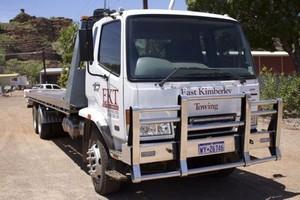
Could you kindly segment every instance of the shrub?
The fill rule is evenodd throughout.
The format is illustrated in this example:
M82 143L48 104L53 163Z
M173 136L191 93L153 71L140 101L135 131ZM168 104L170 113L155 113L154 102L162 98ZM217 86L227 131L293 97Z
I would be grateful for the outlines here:
M5 73L18 73L21 75L26 75L31 85L35 84L39 82L40 71L42 70L42 66L40 62L32 60L26 61L20 61L16 59L12 59L5 62Z
M261 99L268 99L283 98L283 113L285 118L290 117L300 117L300 75L294 75L274 74L270 69L269 71L265 66L260 73L261 89L260 87L261 93Z

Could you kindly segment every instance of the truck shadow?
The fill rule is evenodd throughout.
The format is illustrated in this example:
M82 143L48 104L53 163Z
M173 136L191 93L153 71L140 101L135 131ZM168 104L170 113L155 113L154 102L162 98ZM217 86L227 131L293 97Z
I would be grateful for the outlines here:
M64 136L52 139L52 143L53 142L69 157L87 174L88 174L88 172L87 163L83 162L82 159L82 138L80 137L73 139L68 136L69 135L64 135Z
M300 195L300 193L296 193L285 191L285 186L273 179L269 179L252 173L237 169L233 175L223 178L217 178L210 176L198 176L182 178L175 178L143 182L139 184L131 184L133 183L124 184L120 192L106 197L113 200L122 199L172 199L181 200L192 199L213 199L234 200L272 199L278 200L291 198Z
M300 199L300 193L285 191L286 186L276 181L282 178L287 178L283 175L274 173L273 178L268 178L239 169L237 169L232 175L224 178L218 178L211 176L195 176L183 178L173 178L149 181L143 182L138 184L134 184L129 181L123 184L121 190L117 193L105 196L106 198L114 200L123 199L175 199L179 200L194 199L222 199L227 200L241 199L245 200L262 199L275 199L277 200L286 199L298 196ZM87 171L88 171L86 164L82 162L81 147L81 138L73 140L70 137L54 138L52 141L63 151L88 175Z

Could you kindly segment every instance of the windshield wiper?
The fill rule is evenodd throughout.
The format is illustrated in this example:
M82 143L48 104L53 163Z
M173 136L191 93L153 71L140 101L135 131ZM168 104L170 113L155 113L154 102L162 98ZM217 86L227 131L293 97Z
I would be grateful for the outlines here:
M204 68L206 69L194 67L179 67L174 69L160 82L157 84L161 87L163 87L164 84L177 72L182 69L195 69L204 71L209 72L213 72L210 74L226 74L230 76L235 78L240 81L241 84L243 84L247 81L244 78L236 74L230 72L222 71L220 69ZM195 73L197 74L185 74L188 75L199 75L199 73Z
M183 69L181 68L174 68L161 82L160 81L158 85L161 87L163 86L165 82L169 80L179 69Z
M244 84L246 81L247 80L242 77L236 74L230 72L224 71L219 70L221 69L215 69L216 71L214 72L220 72L222 74L226 74L231 76L235 78L240 81L241 84Z
M178 71L182 69L195 69L202 70L206 70L208 69L204 69L195 67L180 67L178 68L174 68L161 82L160 81L158 85L161 87L163 86L165 82L166 82Z

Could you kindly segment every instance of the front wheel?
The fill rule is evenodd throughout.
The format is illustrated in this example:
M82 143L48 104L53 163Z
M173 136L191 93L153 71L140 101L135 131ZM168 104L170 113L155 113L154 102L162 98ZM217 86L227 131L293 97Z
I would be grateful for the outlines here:
M94 130L92 133L89 144L88 156L88 160L89 164L88 163L89 172L92 178L93 184L96 192L102 195L112 193L118 191L120 187L121 183L107 175L106 174L105 172L110 170L112 169L112 165L107 151L102 142L99 135L99 132Z

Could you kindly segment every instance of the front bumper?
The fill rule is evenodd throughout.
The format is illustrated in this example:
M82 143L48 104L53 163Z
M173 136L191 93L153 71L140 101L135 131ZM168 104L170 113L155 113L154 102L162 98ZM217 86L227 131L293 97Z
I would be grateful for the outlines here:
M192 97L180 96L178 105L165 107L154 107L148 108L132 107L131 112L132 119L131 122L132 131L130 132L128 144L122 144L122 150L119 154L119 159L131 167L132 182L139 182L147 180L157 179L180 176L185 176L243 166L247 166L264 162L281 159L281 155L279 146L280 142L282 111L282 99L275 100L251 101L249 94L238 94L236 95L227 95ZM237 122L214 122L202 125L188 125L188 103L192 101L211 100L216 99L241 99L241 119ZM209 155L212 156L234 152L238 154L240 158L239 161L229 162L196 168L189 168L187 161L189 158L202 157L208 156L205 154L201 154L199 149L202 144L215 144L220 142L224 147L221 152L210 152ZM140 126L149 123L162 123L165 122L171 122L176 124L179 129L175 135L176 139L163 142L147 143L141 143L140 138ZM142 174L141 165L144 164L158 162L171 161L177 161L178 165L176 170L166 172ZM215 128L227 128L230 127L237 130L230 135L220 136L210 136L203 138L193 139L189 139L188 134L189 131L206 130L208 131ZM260 116L263 115L272 115L268 130L258 131L251 131L251 116ZM140 119L141 112L161 112L163 111L178 112L178 117L146 119L148 120ZM254 149L260 149L262 148L269 149L270 155L260 158L254 158L250 155L250 151ZM251 106L264 106L267 105L273 105L272 109L267 110L251 111Z

